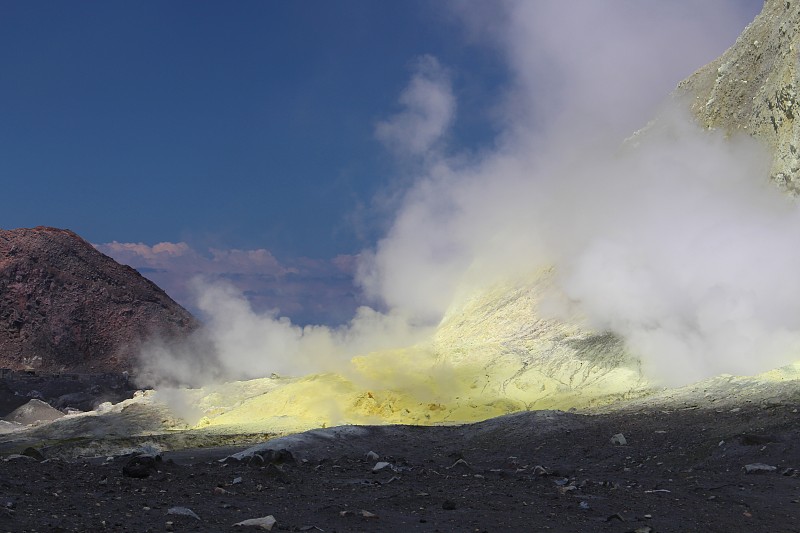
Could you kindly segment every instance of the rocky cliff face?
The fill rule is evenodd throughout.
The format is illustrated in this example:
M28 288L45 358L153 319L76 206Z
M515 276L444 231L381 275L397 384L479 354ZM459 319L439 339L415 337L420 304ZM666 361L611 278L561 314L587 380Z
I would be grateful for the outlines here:
M0 367L19 369L30 368L42 370L98 372L132 370L135 366L135 359L140 343L153 334L173 338L184 336L199 325L195 319L154 284L129 267L121 265L98 251L90 244L71 231L45 227L30 229L0 230Z
M771 177L781 186L794 195L800 194L800 121L795 119L800 112L798 93L798 78L800 55L800 0L766 0L763 10L743 32L732 47L716 60L703 67L679 85L677 94L691 97L691 110L704 127L721 129L729 133L747 132L765 143L773 157Z

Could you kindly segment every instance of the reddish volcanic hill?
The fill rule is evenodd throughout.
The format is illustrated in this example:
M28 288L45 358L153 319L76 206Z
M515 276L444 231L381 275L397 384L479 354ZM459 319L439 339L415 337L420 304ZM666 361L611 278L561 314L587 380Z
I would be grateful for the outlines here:
M0 367L19 369L29 368L52 371L112 372L134 369L138 347L151 334L167 338L183 337L198 326L196 319L167 295L164 291L130 267L122 265L98 251L89 243L71 231L45 227L0 230Z

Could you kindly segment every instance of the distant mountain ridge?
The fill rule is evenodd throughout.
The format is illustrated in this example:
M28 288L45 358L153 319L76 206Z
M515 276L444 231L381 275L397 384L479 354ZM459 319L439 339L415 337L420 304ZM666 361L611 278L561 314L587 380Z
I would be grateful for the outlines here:
M69 230L46 227L0 230L0 367L16 369L33 369L51 371L110 372L135 369L138 348L151 334L167 338L181 338L199 326L198 321L163 291L132 268L118 263L97 250L88 242Z

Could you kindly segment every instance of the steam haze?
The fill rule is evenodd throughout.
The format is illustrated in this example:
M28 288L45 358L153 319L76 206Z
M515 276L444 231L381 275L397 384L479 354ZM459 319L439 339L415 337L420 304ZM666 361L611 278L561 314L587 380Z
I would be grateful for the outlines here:
M795 241L800 225L798 208L767 181L768 155L749 137L724 139L721 134L700 130L687 114L686 104L666 97L681 79L725 51L751 18L754 10L733 2L508 2L491 13L476 3L455 3L453 13L463 24L466 38L496 49L506 61L513 82L488 106L497 109L501 133L492 145L468 154L448 145L448 129L458 127L457 74L430 55L416 59L408 87L398 96L401 109L376 123L375 134L406 167L421 169L402 201L384 238L361 254L357 280L373 307L362 307L349 325L339 328L293 325L278 312L259 315L232 288L198 281L199 306L207 316L209 344L225 378L340 370L351 356L411 344L426 338L450 306L462 297L506 280L523 280L541 267L556 266L557 280L550 303L538 311L549 317L579 317L594 329L619 333L653 379L676 385L723 372L754 374L796 359L800 342L799 254ZM144 357L167 373L175 348L153 347Z

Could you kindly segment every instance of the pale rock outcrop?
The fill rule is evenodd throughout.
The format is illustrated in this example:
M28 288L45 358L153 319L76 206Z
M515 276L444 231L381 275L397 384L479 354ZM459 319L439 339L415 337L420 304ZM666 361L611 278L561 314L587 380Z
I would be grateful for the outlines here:
M691 111L704 127L721 129L729 133L746 132L762 141L773 157L770 175L775 182L794 196L800 193L800 125L796 119L800 111L798 72L800 57L800 0L766 0L763 10L723 55L697 71L678 85L677 95L691 97Z

